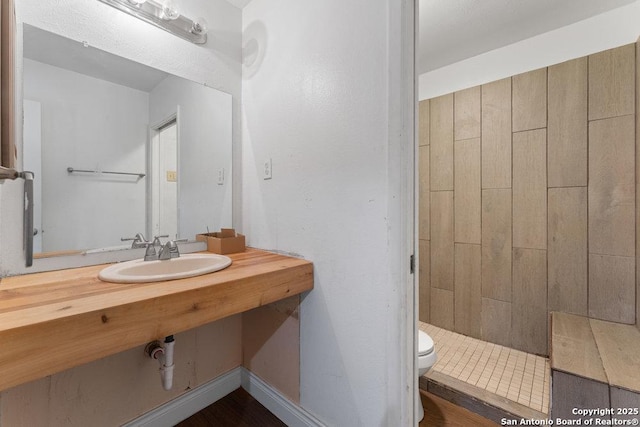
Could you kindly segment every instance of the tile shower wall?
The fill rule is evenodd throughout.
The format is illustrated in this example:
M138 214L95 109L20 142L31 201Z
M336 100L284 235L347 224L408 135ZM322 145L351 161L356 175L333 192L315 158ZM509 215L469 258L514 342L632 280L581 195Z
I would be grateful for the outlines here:
M635 112L636 46L631 44L428 100L420 102L420 320L470 336L533 353L548 354L548 313L560 311L633 325L636 320L636 231L635 186L636 126Z

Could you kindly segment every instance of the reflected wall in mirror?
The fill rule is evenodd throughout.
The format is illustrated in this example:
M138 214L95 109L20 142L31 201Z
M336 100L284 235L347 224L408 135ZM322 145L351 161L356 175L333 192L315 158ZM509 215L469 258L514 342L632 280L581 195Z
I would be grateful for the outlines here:
M232 99L230 95L88 46L24 23L24 150L25 168L36 172L35 250L42 252L41 256L103 248L125 248L131 245L120 240L143 232L149 237L165 233L173 238L194 240L196 233L231 226Z

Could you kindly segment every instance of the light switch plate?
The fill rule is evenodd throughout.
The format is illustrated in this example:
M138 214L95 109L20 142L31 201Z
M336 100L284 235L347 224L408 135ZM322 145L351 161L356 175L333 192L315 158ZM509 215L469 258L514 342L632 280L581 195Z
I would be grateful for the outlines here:
M266 180L272 179L272 162L271 157L264 162L264 172L263 179Z
M220 168L222 169L218 169L218 173L217 184L219 185L223 185L224 183L224 177L225 173L224 168Z

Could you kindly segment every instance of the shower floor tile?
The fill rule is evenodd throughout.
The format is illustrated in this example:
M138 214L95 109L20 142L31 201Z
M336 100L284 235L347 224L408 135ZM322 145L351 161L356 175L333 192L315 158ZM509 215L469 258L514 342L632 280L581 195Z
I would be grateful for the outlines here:
M550 366L548 358L546 358L462 335L419 321L419 328L431 336L439 359L431 370L451 377L545 414L549 413Z

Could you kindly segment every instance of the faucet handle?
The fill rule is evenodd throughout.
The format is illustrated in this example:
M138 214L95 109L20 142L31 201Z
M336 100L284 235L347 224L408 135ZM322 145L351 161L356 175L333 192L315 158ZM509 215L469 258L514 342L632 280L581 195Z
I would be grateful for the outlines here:
M158 247L162 246L162 244L160 240L160 238L167 238L170 236L168 235L156 235L158 236L154 236L153 243L154 246L158 246Z
M146 245L146 249L144 259L144 261L149 261L158 259L158 256L153 242L147 242Z
M180 257L179 249L177 243L182 240L170 240L164 244L161 248L158 254L158 259L163 260L167 260L172 258L176 258Z
M141 248L145 247L148 242L147 241L145 237L142 233L138 233L132 238L121 238L121 241L132 241L132 245L131 247L132 249Z

